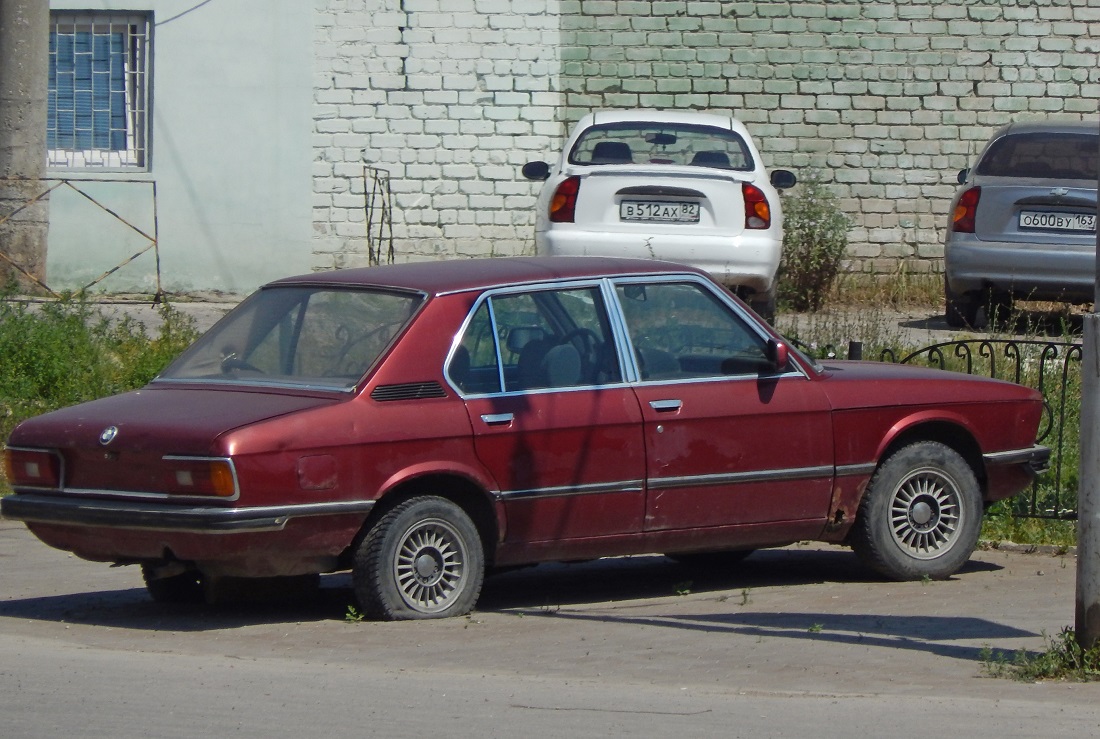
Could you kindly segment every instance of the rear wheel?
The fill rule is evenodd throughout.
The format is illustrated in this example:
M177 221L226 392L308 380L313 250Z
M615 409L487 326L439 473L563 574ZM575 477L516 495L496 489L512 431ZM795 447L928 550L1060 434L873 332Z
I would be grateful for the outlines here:
M777 307L777 295L774 286L772 290L762 295L756 295L750 303L750 307L763 319L770 324L774 324Z
M368 532L357 547L353 568L354 590L361 609L368 617L389 620L440 618L466 614L474 607L482 586L485 567L483 545L477 528L463 509L449 500L434 496L410 498L385 514Z
M957 328L971 327L975 324L979 307L978 293L955 293L947 283L945 278L945 318L948 325Z
M970 557L977 543L981 525L982 503L979 485L972 469L958 453L941 443L926 441L903 447L885 460L874 474L860 507L851 542L853 549L864 562L879 573L893 580L942 579L955 573Z
M187 570L181 573L163 577L159 575L159 568L149 565L142 565L142 575L147 590L154 601L161 603L205 603L205 594L203 577L201 573L196 570Z

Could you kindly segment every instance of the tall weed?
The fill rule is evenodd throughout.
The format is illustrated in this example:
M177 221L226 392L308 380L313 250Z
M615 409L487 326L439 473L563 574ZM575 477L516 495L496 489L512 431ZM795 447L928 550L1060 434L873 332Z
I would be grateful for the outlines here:
M792 193L783 195L784 230L783 250L778 272L778 297L781 303L796 311L819 310L823 305L837 276L848 245L848 233L852 222L839 208L836 198L828 189L819 170L811 168L803 171L802 180Z
M6 439L12 428L21 420L50 410L144 386L199 335L193 320L167 304L159 308L162 324L151 337L141 322L129 318L113 321L107 318L90 302L70 296L59 301L36 304L0 299L0 439Z

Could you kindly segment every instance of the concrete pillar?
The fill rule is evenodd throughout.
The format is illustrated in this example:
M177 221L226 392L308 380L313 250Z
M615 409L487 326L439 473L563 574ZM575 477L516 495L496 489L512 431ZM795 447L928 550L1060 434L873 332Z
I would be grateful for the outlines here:
M45 174L48 71L49 7L45 0L0 0L0 222L0 282L5 283L13 274L23 289L34 289L45 280L48 216L48 198L26 205L41 195L47 185L40 180Z

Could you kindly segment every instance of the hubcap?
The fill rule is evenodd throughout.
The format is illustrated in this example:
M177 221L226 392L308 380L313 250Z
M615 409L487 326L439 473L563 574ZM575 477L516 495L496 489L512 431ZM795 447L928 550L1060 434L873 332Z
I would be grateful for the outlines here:
M940 470L930 468L914 471L895 489L891 504L890 519L891 532L898 546L909 555L917 559L933 559L947 552L955 542L962 520L960 497L956 483Z
M393 561L393 572L401 597L410 608L423 613L436 613L447 608L461 592L466 582L465 545L460 535L447 522L437 519L430 519L417 523L404 534Z

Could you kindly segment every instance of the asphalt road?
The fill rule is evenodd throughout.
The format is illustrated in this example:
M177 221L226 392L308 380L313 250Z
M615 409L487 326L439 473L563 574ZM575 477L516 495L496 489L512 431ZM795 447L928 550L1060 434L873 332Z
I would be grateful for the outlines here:
M887 583L872 578L842 547L804 546L756 553L731 573L692 569L655 556L538 567L489 578L477 612L466 618L424 622L376 623L346 620L351 597L346 576L326 576L320 594L301 601L244 602L222 606L167 607L148 600L137 570L85 562L40 544L19 523L0 521L0 736L134 737L253 736L501 737L526 736L615 737L830 737L919 735L985 737L1090 736L1100 731L1100 684L1026 684L987 676L982 666L982 650L1039 650L1074 617L1074 558L985 550L953 580L929 583Z

